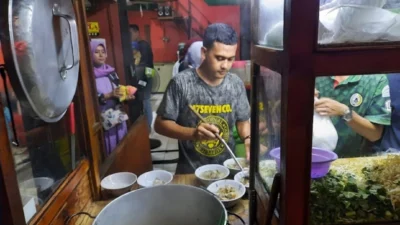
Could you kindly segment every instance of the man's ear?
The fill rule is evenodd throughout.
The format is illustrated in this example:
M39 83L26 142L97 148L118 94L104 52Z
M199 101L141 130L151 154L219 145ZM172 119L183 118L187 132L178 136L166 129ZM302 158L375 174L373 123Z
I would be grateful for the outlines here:
M206 58L207 48L203 46L201 49L201 59L202 61Z

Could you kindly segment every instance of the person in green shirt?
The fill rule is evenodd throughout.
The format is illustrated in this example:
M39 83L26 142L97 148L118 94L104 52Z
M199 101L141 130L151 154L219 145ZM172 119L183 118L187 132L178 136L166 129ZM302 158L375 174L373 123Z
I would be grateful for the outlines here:
M321 115L330 117L338 133L338 142L335 151L339 157L358 157L372 154L372 143L380 139L382 135L384 125L390 125L391 121L390 116L391 114L389 85L386 75L357 75L353 76L344 76L320 77L316 79L316 96L320 97L315 103L315 111Z

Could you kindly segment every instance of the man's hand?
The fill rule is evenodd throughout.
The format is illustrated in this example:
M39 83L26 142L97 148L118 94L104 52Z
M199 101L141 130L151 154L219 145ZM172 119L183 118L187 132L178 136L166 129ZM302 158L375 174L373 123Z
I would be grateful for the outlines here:
M319 91L316 89L315 88L314 97L318 98L319 96Z
M316 112L320 114L322 116L343 116L348 108L348 106L334 100L327 98L322 98L317 101L316 101L314 105Z
M259 129L260 135L266 135L268 132L268 130L266 122L260 122L259 125Z
M215 126L211 124L201 123L195 130L194 135L193 135L195 140L213 140L217 139L216 134L218 135L219 133L219 129Z
M246 156L247 161L250 161L250 139L246 139L248 140L245 140L245 144ZM265 155L268 151L268 148L264 145L260 144L260 151L259 155L261 156Z

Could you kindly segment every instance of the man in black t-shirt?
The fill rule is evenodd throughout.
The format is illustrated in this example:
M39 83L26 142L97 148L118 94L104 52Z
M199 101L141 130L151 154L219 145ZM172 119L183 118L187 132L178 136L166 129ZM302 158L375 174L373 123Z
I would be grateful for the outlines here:
M141 40L139 28L136 24L132 24L130 27L131 41L136 41L139 45L139 49L141 56L140 62L138 66L148 67L154 69L153 54L152 49L149 43L145 40ZM147 79L147 83L143 90L143 101L144 113L148 121L148 125L151 132L151 126L153 118L153 113L151 105L152 79ZM157 147L161 146L161 142L159 140L151 139L150 140L151 149L157 148Z
M199 68L188 69L174 76L169 83L157 112L157 117L155 123L155 129L159 134L179 140L180 154L176 173L192 173L199 167L206 164L221 164L231 157L225 148L224 144L217 139L216 134L226 141L232 150L235 146L235 141L233 137L233 130L236 125L240 139L245 145L247 156L249 156L250 144L250 108L243 81L235 74L229 72L235 59L238 39L235 30L228 24L216 23L208 26L205 31L201 52L203 60ZM204 117L205 124L191 111L190 106Z

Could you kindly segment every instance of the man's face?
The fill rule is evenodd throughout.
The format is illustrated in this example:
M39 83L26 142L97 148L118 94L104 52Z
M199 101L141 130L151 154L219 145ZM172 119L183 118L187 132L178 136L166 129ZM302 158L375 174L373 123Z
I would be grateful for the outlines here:
M139 38L139 31L136 31L132 29L130 29L131 39L133 41L137 41Z
M233 45L226 45L222 43L215 42L211 48L212 49L208 49L204 47L202 49L202 57L203 63L207 64L208 70L213 74L209 74L217 78L224 78L229 70L230 70L235 59L236 52L237 48L237 44Z

